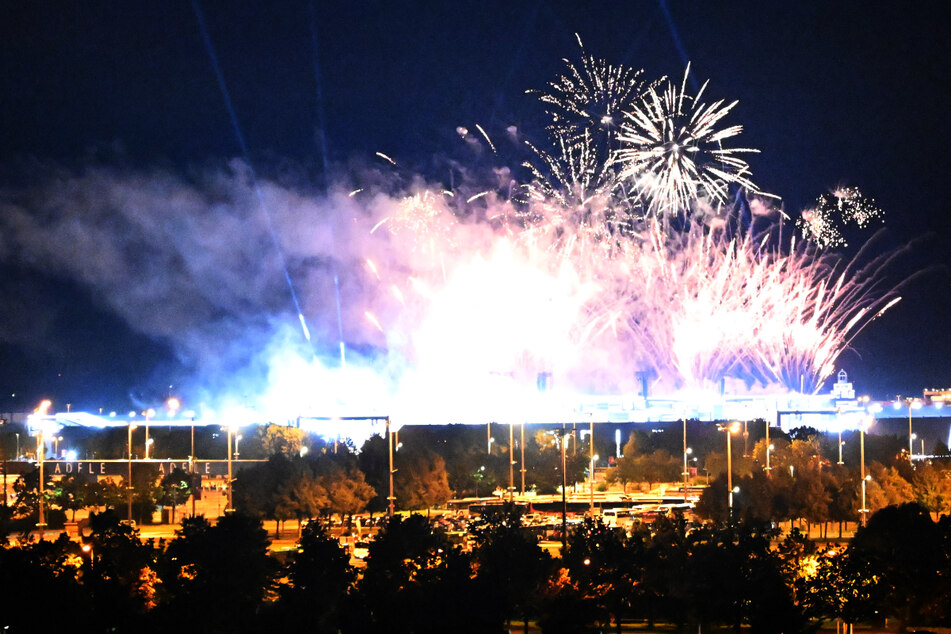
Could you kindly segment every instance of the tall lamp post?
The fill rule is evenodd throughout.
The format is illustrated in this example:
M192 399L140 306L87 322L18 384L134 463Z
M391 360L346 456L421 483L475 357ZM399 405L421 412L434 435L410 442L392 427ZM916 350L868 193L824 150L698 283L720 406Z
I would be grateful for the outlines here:
M149 448L151 443L150 444L149 431L149 422L152 417L154 417L155 413L154 409L150 408L143 412L143 414L145 417L145 459L148 460L150 456Z
M232 451L232 444L233 434L235 430L235 426L228 425L227 429L228 455L228 460L227 465L228 469L227 478L227 507L225 510L226 514L234 512L233 503L233 479L232 462L233 458Z
M562 555L567 551L567 511L566 490L567 486L566 467L566 444L571 432L563 431L560 438L561 442L562 474L562 540Z
M720 429L726 432L727 450L728 503L728 513L729 521L732 525L733 517L733 497L734 491L732 483L732 460L731 439L732 435L740 430L740 422L734 421L727 426L721 426Z
M908 455L910 463L912 461L913 453L913 447L914 435L912 431L912 413L913 409L918 409L922 406L922 402L916 398L906 398L904 400L908 408L908 440L909 450Z
M686 419L685 416L682 420L683 424L683 471L682 475L684 484L683 485L684 502L686 503L688 499L687 489L688 487L688 454L689 450L687 446L687 430Z
M861 487L861 507L859 511L860 515L860 524L865 527L868 511L866 500L866 485L864 439L866 429L871 426L873 419L870 415L866 415L863 419L860 425L860 465Z
M515 489L514 482L514 466L516 462L514 458L514 423L510 423L509 428L509 488L509 501L514 502L514 493Z
M195 486L195 478L197 465L196 463L194 425L195 415L192 411L191 416L190 437L191 443L191 447L189 459L189 471L192 476L192 485ZM196 499L198 492L192 490L192 516L196 517ZM198 482L199 492L201 487L201 479L199 476Z
M594 498L595 462L597 458L595 453L594 434L594 420L593 413L590 422L589 444L590 448L590 458L589 477L590 481L589 485L590 493L590 513L593 518L594 514Z
M388 441L389 467L389 485L388 506L388 517L392 517L395 511L394 481L393 478L394 471L393 464L393 441L390 418L386 417L386 430Z
M45 480L44 467L45 453L44 430L44 421L38 419L37 426L37 458L39 469L39 478L37 491L38 501L38 518L37 527L40 539L42 540L46 524L45 519L44 498L44 488ZM44 418L47 414L52 404L50 400L43 400L33 413Z
M765 430L766 452L766 462L765 469L767 477L771 477L770 454L774 447L770 444L769 439L769 432L770 424L768 420L765 420Z
M525 463L525 423L521 423L520 458L521 490L521 495L525 496L525 476L526 472Z
M132 520L132 501L133 497L132 476L132 431L138 427L130 420L128 427L128 442L127 479L127 486L128 520Z
M44 474L45 444L43 430L40 426L37 433L37 457L39 468L38 497L38 520L37 527L41 541L46 525L44 511L44 501L43 497L44 491L44 483L45 479Z

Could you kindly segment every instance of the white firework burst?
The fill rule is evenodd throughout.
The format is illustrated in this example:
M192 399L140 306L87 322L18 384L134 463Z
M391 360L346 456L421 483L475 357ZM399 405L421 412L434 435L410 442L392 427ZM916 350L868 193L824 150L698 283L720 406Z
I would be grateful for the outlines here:
M814 208L803 210L796 224L802 235L805 239L815 243L819 248L833 248L847 245L846 240L837 226L828 206L818 205Z
M539 92L539 100L544 103L552 122L550 128L562 137L574 140L586 134L596 138L602 135L613 137L623 113L641 98L647 86L642 78L643 70L620 65L614 65L586 53L580 38L576 35L581 51L581 63L579 67L566 59L567 71L549 84L550 92Z
M735 184L757 193L761 193L751 180L749 165L739 155L759 151L751 148L725 148L723 142L742 133L742 126L736 125L720 129L716 127L737 103L720 100L707 104L702 101L706 82L695 97L686 94L686 83L689 73L689 64L680 87L668 81L661 92L652 87L643 100L635 104L626 112L618 137L620 148L614 153L614 160L620 167L620 178L633 181L650 213L659 216L671 215L687 211L695 200L706 197L720 203L728 201L730 184Z
M814 242L821 248L848 246L844 233L851 224L861 229L867 229L874 221L883 222L885 213L876 205L874 200L863 195L859 189L854 187L840 187L832 192L819 195L814 208L805 210L796 223L804 238Z

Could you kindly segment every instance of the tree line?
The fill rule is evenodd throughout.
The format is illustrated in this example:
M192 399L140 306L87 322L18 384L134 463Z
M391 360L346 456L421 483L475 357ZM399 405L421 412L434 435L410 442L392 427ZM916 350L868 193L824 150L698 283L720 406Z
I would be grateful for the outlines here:
M4 626L14 633L48 625L51 606L79 631L154 632L249 632L285 630L327 632L504 632L534 624L547 634L621 630L623 624L664 625L681 632L747 627L756 632L809 632L833 620L906 626L951 625L946 609L951 593L951 521L945 515L936 523L921 505L910 503L880 509L846 546L833 548L813 542L797 529L782 535L768 524L743 521L734 524L710 523L695 528L681 518L664 518L626 533L589 518L571 532L561 557L550 556L522 524L519 507L503 504L470 525L471 551L459 546L434 522L420 514L389 518L370 546L364 569L353 568L349 553L319 520L306 524L295 552L282 559L269 554L269 541L259 518L236 511L211 523L203 517L187 517L169 542L144 540L111 510L91 516L91 534L83 545L65 538L0 549L0 572L6 608L0 614Z

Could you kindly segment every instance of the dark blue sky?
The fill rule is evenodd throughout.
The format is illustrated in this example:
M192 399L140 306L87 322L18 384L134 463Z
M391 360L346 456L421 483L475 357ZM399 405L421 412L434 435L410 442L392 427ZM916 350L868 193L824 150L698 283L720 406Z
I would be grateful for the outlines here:
M763 152L749 158L757 184L781 196L793 213L840 183L859 187L885 210L887 232L881 244L894 248L920 237L925 241L895 272L896 279L928 269L905 289L903 301L862 334L842 360L859 389L880 396L951 384L949 212L945 186L951 170L949 9L947 3L673 2L646 2L199 2L253 167L264 173L295 172L318 183L325 158L336 166L355 160L370 162L378 151L425 170L432 157L453 153L457 126L479 123L494 135L515 124L528 135L541 136L542 111L527 89L542 88L563 69L562 57L578 60L577 31L591 55L645 69L646 77L680 76L688 58L698 81L709 79L708 97L740 100L730 119L745 126L742 142ZM89 162L182 171L242 155L192 3L66 2L5 2L0 10L0 180L4 188L27 188L39 165L80 169ZM104 401L168 382L176 363L167 344L136 333L65 272L54 272L7 243L3 255L0 395L53 393L61 400ZM26 306L50 315L49 323L29 336L19 312Z

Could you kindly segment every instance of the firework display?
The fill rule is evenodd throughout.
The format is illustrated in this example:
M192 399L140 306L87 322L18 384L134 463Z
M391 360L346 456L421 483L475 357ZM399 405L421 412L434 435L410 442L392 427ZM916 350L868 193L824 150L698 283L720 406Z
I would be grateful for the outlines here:
M645 79L644 71L603 61L581 48L578 64L566 60L563 72L534 95L547 120L535 130L474 124L456 126L453 145L464 155L436 161L438 180L413 171L399 154L378 152L372 165L359 165L318 193L252 176L241 162L185 180L163 172L132 174L101 168L59 179L28 205L8 199L3 213L5 236L32 249L32 259L81 272L84 283L145 336L170 342L191 373L178 382L183 396L220 412L251 408L264 420L384 414L409 423L569 420L587 398L633 402L691 400L695 395L820 394L844 350L867 325L900 299L887 274L893 253L870 257L871 247L850 259L836 250L882 220L882 211L857 189L841 185L793 220L755 183L745 159L755 152L739 145L742 127L730 120L736 103L711 97L712 83L690 91L687 72L678 81ZM76 258L115 244L89 267ZM281 278L299 292L289 308ZM129 255L149 257L149 267ZM213 239L234 234L240 241Z
M558 384L576 392L611 394L634 393L645 376L658 393L712 389L725 380L815 394L834 371L837 358L864 327L900 299L893 287L883 286L887 255L859 266L828 250L843 242L827 220L834 210L844 221L866 226L882 213L856 189L847 187L823 198L797 222L804 237L785 234L770 196L759 191L741 154L756 150L724 147L743 130L738 124L721 127L736 102L703 101L706 83L694 97L686 93L687 73L679 86L666 80L647 84L642 72L598 60L582 50L581 66L572 65L538 97L550 117L548 148L530 145L535 158L527 163L531 177L511 198L492 191L468 199L463 207L446 204L454 193L422 188L398 203L399 217L373 227L393 240L406 240L410 228L417 244L428 244L439 265L373 271L381 289L368 316L389 355L398 354L411 369L398 392L405 398L419 397L406 385L425 385L434 408L464 400L454 382L477 394L522 394L538 375L557 377Z

